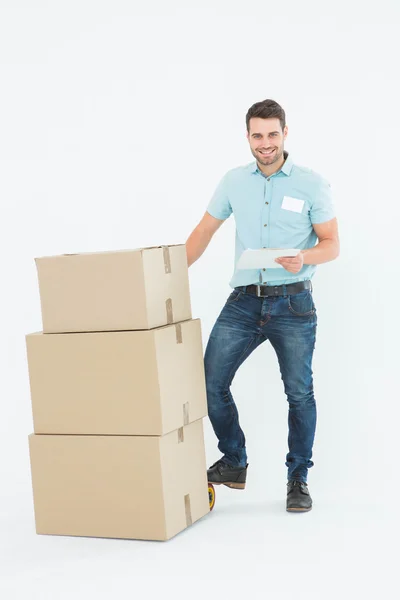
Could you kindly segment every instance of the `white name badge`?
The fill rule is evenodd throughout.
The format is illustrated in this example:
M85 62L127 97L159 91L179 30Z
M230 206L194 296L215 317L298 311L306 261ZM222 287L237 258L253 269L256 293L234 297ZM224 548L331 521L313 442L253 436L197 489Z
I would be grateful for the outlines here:
M299 213L301 213L303 209L304 204L304 200L293 197L288 196L284 196L283 201L281 206L282 208L283 209Z

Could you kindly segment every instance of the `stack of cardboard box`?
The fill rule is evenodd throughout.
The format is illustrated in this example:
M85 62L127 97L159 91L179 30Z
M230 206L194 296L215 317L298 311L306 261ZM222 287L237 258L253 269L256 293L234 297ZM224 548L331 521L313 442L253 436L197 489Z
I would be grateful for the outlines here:
M201 328L200 319L192 319L185 244L134 250L55 256L36 259L43 320L43 332L26 335L28 362L34 425L34 433L29 438L36 526L36 533L158 540L167 540L209 512L209 506L203 428L203 418L207 413Z

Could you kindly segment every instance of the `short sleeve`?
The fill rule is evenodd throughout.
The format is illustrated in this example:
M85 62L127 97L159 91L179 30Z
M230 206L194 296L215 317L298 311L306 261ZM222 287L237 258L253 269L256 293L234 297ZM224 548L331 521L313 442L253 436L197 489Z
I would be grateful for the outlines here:
M212 216L218 219L223 220L227 219L232 213L232 208L229 200L228 183L228 178L229 172L224 175L224 176L219 183L209 203L207 208L207 212Z
M312 224L316 224L323 223L332 219L336 216L333 202L331 186L327 180L321 178L318 184L317 184L310 212L310 217Z

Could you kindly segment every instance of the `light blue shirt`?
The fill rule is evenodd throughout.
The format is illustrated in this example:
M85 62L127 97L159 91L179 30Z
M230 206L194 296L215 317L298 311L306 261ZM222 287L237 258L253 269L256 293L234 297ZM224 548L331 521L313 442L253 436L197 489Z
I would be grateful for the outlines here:
M305 265L298 273L294 274L281 267L276 268L240 270L236 269L238 260L245 249L276 248L294 248L301 249L312 248L318 240L312 225L329 221L335 217L330 184L321 176L310 169L294 164L288 153L284 151L285 162L279 171L268 177L260 171L255 161L247 165L234 168L226 173L215 190L206 211L216 219L225 220L233 213L236 224L235 257L234 273L229 285L233 288L238 286L254 284L275 285L287 284L311 279L316 271L316 265Z

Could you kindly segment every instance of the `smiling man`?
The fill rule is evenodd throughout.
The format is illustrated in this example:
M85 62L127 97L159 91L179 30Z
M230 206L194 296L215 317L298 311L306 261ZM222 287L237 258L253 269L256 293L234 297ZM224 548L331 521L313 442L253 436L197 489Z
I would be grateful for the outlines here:
M332 202L330 185L324 178L310 169L296 165L283 146L288 134L284 109L273 100L265 100L252 105L246 116L247 138L255 161L228 171L221 180L202 219L187 240L186 247L189 266L201 256L218 228L233 213L236 225L235 266L245 248L297 248L301 251L294 257L279 258L275 269L235 270L230 284L233 289L211 332L205 354L205 367L208 413L223 456L208 469L208 482L244 490L248 468L245 436L240 426L238 412L230 388L237 369L258 346L268 339L276 352L288 405L288 451L285 462L287 470L286 510L300 512L309 511L313 506L307 482L308 469L315 465L311 459L316 425L316 406L313 387L312 360L316 337L317 314L312 294L311 280L318 264L334 260L339 254L338 228ZM264 390L266 382L262 371L253 389Z

